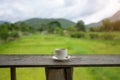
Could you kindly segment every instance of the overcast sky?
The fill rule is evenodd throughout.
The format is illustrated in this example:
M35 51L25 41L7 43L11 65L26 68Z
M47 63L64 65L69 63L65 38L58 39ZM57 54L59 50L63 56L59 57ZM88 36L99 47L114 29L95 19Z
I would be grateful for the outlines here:
M120 9L120 0L0 0L0 20L7 21L16 22L14 21L25 20L31 18L64 18L77 22L79 20L81 20L85 21L86 24L94 22L97 22L104 18L111 16Z

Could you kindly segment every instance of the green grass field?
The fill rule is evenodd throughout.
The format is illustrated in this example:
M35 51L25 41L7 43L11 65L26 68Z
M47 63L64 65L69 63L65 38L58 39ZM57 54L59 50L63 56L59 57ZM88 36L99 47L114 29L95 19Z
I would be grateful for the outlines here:
M55 48L66 48L69 50L69 54L120 54L120 41L106 41L100 40L82 39L78 39L67 37L56 35L42 35L37 33L30 36L25 36L14 41L5 43L0 42L0 54L50 54L52 55ZM119 77L120 72L120 68L118 67L111 67L113 68L107 67L103 68L99 67L98 68L94 67L86 68L80 67L74 69L74 80L120 80L120 75ZM44 68L17 68L17 80L45 80L45 75ZM10 80L9 68L3 69L4 68L0 68L0 80Z

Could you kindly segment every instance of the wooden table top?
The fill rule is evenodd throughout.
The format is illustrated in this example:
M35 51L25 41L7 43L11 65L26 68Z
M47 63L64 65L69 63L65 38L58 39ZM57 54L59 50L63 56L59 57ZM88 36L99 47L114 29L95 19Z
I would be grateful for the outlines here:
M59 61L53 60L52 55L0 55L0 67L91 67L98 66L102 67L111 66L120 66L120 55L98 55L89 54L85 55L71 55L70 59L65 61Z

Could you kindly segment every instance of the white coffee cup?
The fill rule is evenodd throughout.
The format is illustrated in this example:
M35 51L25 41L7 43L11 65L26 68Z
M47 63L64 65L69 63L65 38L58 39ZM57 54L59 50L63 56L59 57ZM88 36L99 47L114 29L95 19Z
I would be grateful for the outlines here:
M67 49L65 48L57 48L59 49L55 49L54 54L54 56L58 58L59 59L63 59L67 57L68 56L67 51Z

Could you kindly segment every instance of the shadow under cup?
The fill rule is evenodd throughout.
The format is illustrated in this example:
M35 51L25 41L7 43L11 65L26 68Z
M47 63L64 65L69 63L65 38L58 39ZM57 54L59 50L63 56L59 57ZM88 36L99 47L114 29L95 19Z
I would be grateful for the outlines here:
M60 59L63 59L67 57L68 56L67 51L68 53L67 49L63 48L58 48L60 49L55 49L54 54L54 56Z

